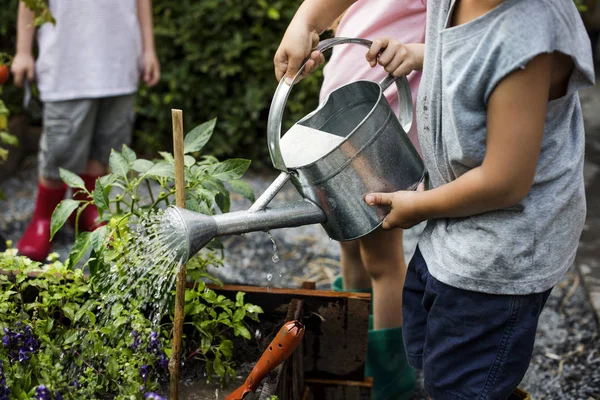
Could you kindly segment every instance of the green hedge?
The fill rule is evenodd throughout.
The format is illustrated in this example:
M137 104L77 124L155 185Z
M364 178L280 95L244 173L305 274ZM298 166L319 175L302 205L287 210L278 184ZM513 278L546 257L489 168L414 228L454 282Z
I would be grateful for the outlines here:
M134 146L140 152L150 153L171 147L171 107L184 110L184 122L187 130L201 122L217 117L218 121L216 131L207 151L219 157L242 157L267 161L266 122L271 100L276 87L272 59L282 35L302 0L153 0L156 44L162 75L161 82L153 88L141 88L138 100L138 116ZM288 123L296 120L317 106L321 77L319 73L299 84L291 96L286 117ZM0 18L0 50L14 51L14 35L17 4L18 0L4 0L11 5L4 6ZM18 109L20 99L16 96L6 93L10 108Z

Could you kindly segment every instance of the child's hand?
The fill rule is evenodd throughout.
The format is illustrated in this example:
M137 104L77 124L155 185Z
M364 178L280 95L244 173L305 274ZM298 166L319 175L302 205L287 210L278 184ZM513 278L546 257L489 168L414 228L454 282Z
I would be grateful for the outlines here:
M423 64L424 44L403 44L392 38L388 37L374 40L369 50L365 56L372 68L379 64L384 67L385 71L397 77L407 75L414 70L421 70Z
M152 87L159 81L160 77L160 65L155 52L153 51L147 51L149 52L144 52L142 60L142 77L144 82L148 87Z
M365 198L365 202L372 206L389 206L392 208L390 212L383 221L382 226L383 229L391 229L396 227L406 229L410 228L418 224L424 220L417 211L419 192L424 191L424 184L420 183L417 191L400 191L392 193L374 193L368 194Z
M315 48L319 42L319 35L317 31L309 28L293 21L286 32L274 57L275 74L278 81L285 76L286 82L290 83L306 58L310 55L310 60L308 60L305 68L301 76L303 78L311 74L320 64L324 63L324 57L319 51L310 51Z
M14 82L17 87L22 87L24 79L27 78L30 82L34 80L35 63L32 54L28 53L17 53L14 58L11 66L11 70L13 75Z

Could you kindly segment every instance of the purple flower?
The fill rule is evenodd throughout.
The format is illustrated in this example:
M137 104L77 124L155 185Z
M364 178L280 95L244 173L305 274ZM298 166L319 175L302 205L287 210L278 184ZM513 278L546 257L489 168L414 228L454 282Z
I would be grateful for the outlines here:
M133 342L131 346L133 350L137 350L140 343L140 338L141 334L138 332L134 330L133 330L131 334L134 337Z
M145 384L147 381L148 375L149 373L148 366L144 364L140 369L140 376L142 379Z
M30 326L25 326L22 332L11 331L11 330L5 327L4 329L5 335L2 340L3 345L7 350L8 355L11 361L16 361L23 362L28 360L39 348L39 343L34 336ZM15 325L20 326L20 323Z
M160 344L158 338L158 333L154 331L150 333L149 340L149 344L146 350L150 353L157 353L160 349Z
M63 398L60 392L57 391L55 394L55 399L58 400L63 400Z
M51 394L48 388L44 385L40 385L36 387L36 395L35 399L40 400L51 400Z
M161 352L161 353L157 362L160 368L167 368L168 366L169 361L165 354Z
M144 399L149 400L167 400L166 398L159 395L153 392L148 392L144 394Z

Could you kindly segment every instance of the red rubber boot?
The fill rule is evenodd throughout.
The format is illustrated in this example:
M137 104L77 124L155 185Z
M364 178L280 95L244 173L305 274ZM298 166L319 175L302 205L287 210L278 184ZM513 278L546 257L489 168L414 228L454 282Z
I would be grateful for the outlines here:
M38 192L33 217L24 234L17 246L19 254L26 256L35 261L44 261L48 256L50 249L50 225L52 213L58 204L64 199L67 188L65 184L59 188L50 188L45 186L40 183L38 186Z
M88 231L90 232L105 224L105 222L100 222L97 207L91 203L82 211L79 217L78 226L80 231ZM86 189L91 193L93 193L98 176L92 176L83 174L79 176L83 179ZM88 201L90 200L85 192L80 191L73 194L73 199ZM76 215L76 212L74 212L70 219L71 223L74 227Z

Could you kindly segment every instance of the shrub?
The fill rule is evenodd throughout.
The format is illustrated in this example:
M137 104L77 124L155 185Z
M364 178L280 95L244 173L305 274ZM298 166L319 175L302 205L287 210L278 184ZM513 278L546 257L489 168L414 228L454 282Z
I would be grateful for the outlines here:
M215 117L219 118L219 127L208 151L217 156L232 155L259 160L267 156L266 135L267 114L276 85L272 59L285 30L301 1L279 0L206 0L202 1L154 0L156 46L162 69L162 82L155 88L140 90L138 114L141 118L137 135L137 147L143 149L160 147L168 138L159 136L154 132L168 132L171 123L169 109L173 107L188 110L184 120L189 126ZM316 75L298 85L298 89L292 94L289 106L289 120L297 120L317 105L320 78Z

